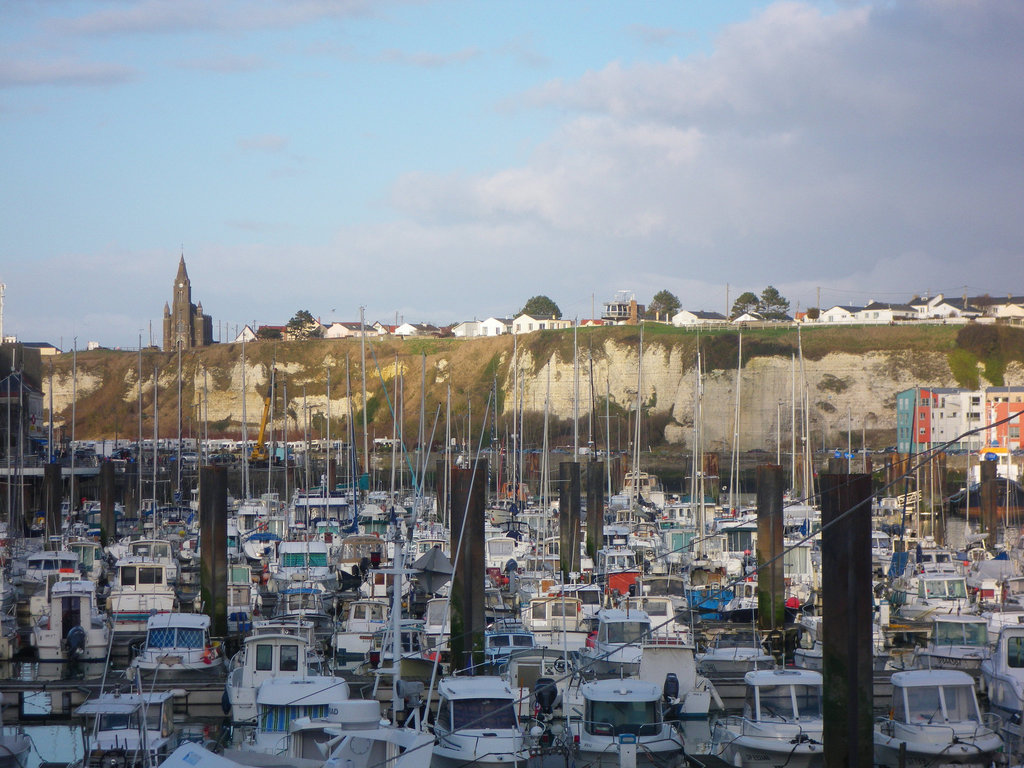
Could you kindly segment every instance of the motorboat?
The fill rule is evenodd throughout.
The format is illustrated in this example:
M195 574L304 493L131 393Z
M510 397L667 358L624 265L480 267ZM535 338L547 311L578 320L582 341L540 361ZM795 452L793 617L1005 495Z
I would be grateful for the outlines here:
M877 720L874 729L874 759L876 764L888 768L921 768L938 765L988 767L1004 745L998 733L999 721L997 714L982 715L978 706L973 679L965 672L954 670L920 669L897 672L892 675L892 705L888 716Z
M173 718L173 690L147 693L131 693L109 692L87 700L76 709L76 715L92 720L86 736L87 752L83 765L87 768L146 768L157 765L177 746L175 726Z
M637 609L604 609L598 615L598 627L579 652L581 668L590 674L598 676L613 676L634 675L639 671L643 653L643 644L651 630L651 621L646 613Z
M714 680L720 678L743 678L747 672L762 669L774 669L776 665L774 657L766 651L755 634L748 632L741 633L720 633L714 640L712 645L703 653L696 655L698 672Z
M633 679L603 679L579 685L580 701L568 705L571 712L569 727L578 748L578 761L596 768L616 768L631 762L638 766L656 766L660 768L681 765L683 761L683 739L678 729L664 718L664 692L657 684Z
M181 677L199 675L204 677L223 674L224 668L224 656L219 642L212 641L210 637L211 617L205 614L177 613L156 613L148 619L146 636L137 654L132 660L129 667L129 676L133 676L136 669L144 675L152 675Z
M373 635L384 628L389 608L388 603L382 599L359 599L349 603L346 609L346 617L339 630L334 633L331 641L336 658L343 660L355 657L361 660L372 645Z
M486 665L495 667L512 654L533 650L536 646L534 635L519 622L514 620L503 619L495 622L486 629L484 635L484 661Z
M747 688L742 715L719 718L714 724L711 752L732 765L771 768L782 765L792 768L807 768L823 765L823 690L822 675L814 671L797 669L749 671L744 677Z
M958 669L969 673L976 677L980 674L981 663L992 654L989 647L988 624L986 619L980 616L960 615L949 615L934 618L931 635L926 645L916 650L914 657L914 666L918 668L945 669Z
M433 727L436 740L433 750L432 767L437 768L460 768L467 765L507 765L523 768L527 765L529 753L516 712L516 698L508 682L498 676L444 677L438 685L439 705Z
M94 582L83 579L71 579L54 582L50 590L48 612L41 616L32 628L31 643L36 649L37 657L41 663L55 662L102 665L106 663L110 642L111 629L105 614L99 611Z
M177 607L177 594L168 581L166 565L150 559L137 557L123 557L116 562L115 577L107 601L107 612L113 622L115 632L140 632L145 630L149 617L156 613L176 611Z
M1008 722L1019 718L1024 707L1024 625L1007 625L1000 630L994 650L989 657L981 661L979 687L987 694L990 710L1004 718Z
M260 621L255 623L251 634L245 638L242 648L231 660L225 688L225 707L235 723L254 722L258 714L257 697L260 686L268 680L279 677L302 678L323 675L323 660L318 651L311 623Z
M334 632L334 622L326 604L328 597L319 582L295 582L278 592L272 618L277 621L291 621L312 622L317 637L325 643L329 642Z

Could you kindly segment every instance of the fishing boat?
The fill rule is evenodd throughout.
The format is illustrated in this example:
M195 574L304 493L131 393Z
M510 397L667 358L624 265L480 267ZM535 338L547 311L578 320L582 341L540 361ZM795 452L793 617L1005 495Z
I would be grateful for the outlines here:
M336 657L343 660L355 657L362 659L371 647L374 633L384 628L389 604L382 599L361 599L350 602L346 609L346 617L341 626L333 635L331 643ZM441 600L442 605L447 601Z
M137 654L130 663L129 676L133 676L136 669L144 675L154 675L180 677L200 675L204 677L224 673L224 659L220 644L211 640L210 635L211 617L204 614L172 613L157 613L148 619L146 636Z
M633 679L606 679L589 682L578 687L582 702L569 705L578 712L582 709L582 717L570 717L569 728L577 744L579 761L595 768L614 768L629 764L662 768L681 765L683 761L683 740L679 731L664 719L665 693L657 684Z
M1010 625L1002 628L999 633L995 648L990 657L981 661L979 686L988 696L990 709L1001 716L1008 722L1020 718L1020 714L1024 708L1024 625Z
M877 720L874 729L874 758L877 765L887 768L924 768L937 765L987 767L1004 745L998 733L999 720L997 715L982 715L978 706L973 680L965 671L922 669L897 672L892 675L892 703L889 716Z
M650 617L642 610L628 609L603 609L598 616L598 627L579 652L581 668L596 676L623 676L634 675L639 671L643 653L643 644L651 629Z
M437 768L461 768L467 765L510 765L516 768L525 768L529 754L515 709L516 698L509 684L503 678L492 676L474 676L470 677L445 677L438 685L439 702L437 715L433 727L436 740L433 750L432 767Z
M116 575L107 600L107 612L114 624L114 632L140 632L145 630L149 617L155 613L175 611L177 607L177 595L167 578L167 565L146 558L126 557L118 560L116 567Z
M50 590L48 611L37 621L32 630L31 643L36 649L37 657L41 663L58 663L75 662L79 664L102 665L106 663L110 639L110 626L105 615L99 611L96 594L96 585L91 581L80 579L56 581Z
M749 671L744 677L747 688L742 715L719 718L714 724L711 752L734 766L773 768L782 765L792 768L807 768L823 765L823 698L821 674L815 671L794 669Z
M231 660L225 688L224 709L236 723L254 722L258 714L257 695L261 685L268 680L280 677L303 678L323 675L323 660L317 649L312 623L259 621L254 623L252 633L246 637L242 648Z

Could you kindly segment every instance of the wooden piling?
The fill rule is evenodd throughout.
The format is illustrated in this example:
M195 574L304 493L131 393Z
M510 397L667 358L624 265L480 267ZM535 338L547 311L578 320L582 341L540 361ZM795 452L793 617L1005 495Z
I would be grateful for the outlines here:
M44 465L45 529L46 535L60 535L62 530L61 512L62 492L62 484L61 465L52 463ZM28 518L25 525L30 526L33 521Z
M997 461L988 460L980 462L980 508L981 530L987 534L986 543L990 549L995 547L998 527L998 506L1000 491L997 479Z
M487 459L475 459L469 468L452 467L451 472L451 486L453 553L457 552L453 566L451 613L451 667L453 671L478 668L483 662L483 638L486 625L484 611L485 562L484 553L484 520L487 478Z
M758 573L758 627L762 630L782 629L785 622L785 600L784 567L782 558L784 525L783 512L783 476L782 467L778 465L758 465L756 469L758 532L756 550Z
M822 564L824 716L824 768L871 768L873 755L872 712L873 694L871 546L871 476L864 474L823 474L821 478L822 500Z
M603 543L604 505L604 497L606 476L604 463L592 459L587 465L587 512L586 535L586 551L596 564L597 554Z
M227 612L227 475L225 467L205 466L200 469L200 552L200 587L204 613L211 616L211 634L216 637L225 637L228 631Z
M559 531L560 535L559 552L563 583L569 583L569 573L580 573L580 528L581 524L580 505L580 462L570 461L559 464L560 481L559 486Z
M115 482L114 463L105 460L100 466L100 492L101 514L100 530L101 544L105 547L108 542L116 540L115 488Z

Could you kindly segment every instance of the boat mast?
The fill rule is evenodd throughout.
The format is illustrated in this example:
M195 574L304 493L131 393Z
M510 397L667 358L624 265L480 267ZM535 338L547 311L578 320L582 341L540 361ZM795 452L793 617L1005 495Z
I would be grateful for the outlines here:
M642 388L643 384L642 373L643 337L643 327L641 323L638 350L638 369L637 376L636 413L634 428L634 449L632 473L633 479L631 490L631 508L638 502L640 490L640 447L642 403Z
M247 407L245 336L241 342L241 385L242 401L241 405L242 423L242 448L243 470L243 497L246 499L250 498L250 451L247 438Z
M738 472L739 428L741 397L742 347L742 330L738 336L738 351L736 381L736 389L734 407L732 453L730 464L729 508L732 513L737 509L735 501L735 487L738 480Z

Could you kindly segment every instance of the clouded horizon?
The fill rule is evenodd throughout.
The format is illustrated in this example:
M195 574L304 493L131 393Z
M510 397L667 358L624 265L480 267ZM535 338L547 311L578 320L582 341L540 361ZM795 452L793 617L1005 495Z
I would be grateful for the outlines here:
M686 308L721 311L739 294L773 285L796 306L892 302L927 293L1024 294L1021 215L1024 40L1024 6L1010 0L867 2L523 2L200 0L58 0L4 5L0 12L0 129L4 147L0 279L6 286L3 332L26 340L133 347L152 322L156 342L180 254L184 254L197 300L219 328L284 323L300 308L327 321L394 319L441 323L512 314L536 293L551 296L568 317L585 317L623 288L645 303L661 288L674 292Z

